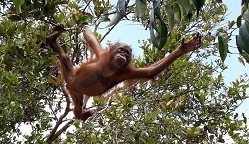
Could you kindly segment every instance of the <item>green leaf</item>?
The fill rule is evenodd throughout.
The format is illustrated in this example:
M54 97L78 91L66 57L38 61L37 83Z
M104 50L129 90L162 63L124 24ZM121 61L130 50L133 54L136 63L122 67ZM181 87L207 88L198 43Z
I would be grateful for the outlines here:
M20 16L13 14L14 15L10 15L8 18L9 20L14 21L18 21L22 20Z
M153 5L154 15L157 16L158 19L161 19L160 10L160 1L159 0L155 0L154 2L153 0Z
M155 18L154 9L152 9L150 13L149 20L150 20L150 24L153 30L154 28L157 32L158 30L156 24Z
M59 13L61 14L54 15L55 20L59 23L64 23L66 20L67 19L64 13ZM77 20L78 17L77 18L75 13L74 18L77 19L76 21L78 21L78 18Z
M150 15L150 25L151 23L150 31L150 35L152 43L154 46L160 49L165 45L167 37L168 32L166 24L160 19L159 19L160 21L159 26L159 30L157 26L156 27L155 14L156 16L154 9L152 9ZM156 38L154 31L154 28L158 34L158 35ZM160 40L158 44L157 38L158 37L159 37Z
M244 65L245 66L246 66L245 63L244 59L242 57L238 57L238 61Z
M238 28L241 27L242 23L241 20L242 16L240 15L237 19L236 24L237 22L237 26Z
M44 7L48 4L48 0L43 0Z
M166 42L167 38L168 32L166 24L162 21L160 21L160 33L159 37L160 35L160 40L159 49L162 49L164 46Z
M239 46L242 39L243 43L244 42L245 47L240 47L248 53L249 53L249 45L248 47L249 43L249 25L246 21L240 28L239 30L239 34L241 38L238 42L239 42Z
M51 77L48 77L47 80L48 82L54 85L57 85L57 83L55 79Z
M196 135L200 134L200 128L199 127L195 127L194 130L194 134Z
M13 0L13 2L15 6L19 6L23 4L25 1L26 0Z
M230 29L234 26L235 22L236 21L229 21L228 24L229 29Z
M249 1L247 0L242 0L241 6L242 5L248 5Z
M46 43L46 32L45 31L41 31L39 32L41 33L37 34L37 38L44 43Z
M26 1L24 0L13 0L13 2L15 6L18 13L21 13L21 5Z
M242 56L243 52L244 54L243 49L247 49L247 47L243 41L240 35L236 36L236 43L238 47L238 50Z
M188 1L190 0L178 0L178 2L181 6L183 9L184 7L185 13L189 13L191 6L190 2Z
M243 18L247 23L249 23L249 10L248 10L244 13Z
M58 5L62 4L60 5L64 4L68 4L68 0L62 0L60 1L56 1L56 4Z
M245 59L248 64L249 62L249 54L247 53L243 53L242 55L244 59Z
M100 18L100 22L106 22L111 21L108 16L103 16Z
M106 27L111 27L109 26L115 25L124 17L126 16L126 5L125 0L118 0L116 7L116 9L117 13L115 15L112 20Z
M106 27L109 27L117 24L123 17L118 13L117 12L111 21Z
M182 17L180 16L182 16L181 12L181 8L179 4L177 3L176 2L173 6L174 14L174 18L179 21L183 20L182 19Z
M117 13L118 13L123 17L127 16L126 15L126 1L124 0L118 0L116 8Z
M159 46L158 47L158 42L157 41L154 33L154 29L152 28L150 28L150 37L153 45L158 48Z
M0 23L0 36L4 36L6 33L6 32L3 25Z
M151 114L151 118L154 119L157 117L158 113L158 111L153 111Z
M14 35L15 31L17 30L16 25L12 25L8 27L7 31L7 35L11 36Z
M13 101L11 101L10 104L11 107L15 107L16 103Z
M147 7L146 2L146 0L136 0L136 10L138 17L142 17L146 11Z
M170 94L164 94L164 100L167 101L170 99Z
M227 34L222 34L218 36L218 44L220 56L222 61L224 62L226 58L228 51L228 38Z
M169 32L171 32L173 30L174 26L175 22L174 24L174 12L172 8L170 7L172 6L165 6L165 10L167 14L168 24Z

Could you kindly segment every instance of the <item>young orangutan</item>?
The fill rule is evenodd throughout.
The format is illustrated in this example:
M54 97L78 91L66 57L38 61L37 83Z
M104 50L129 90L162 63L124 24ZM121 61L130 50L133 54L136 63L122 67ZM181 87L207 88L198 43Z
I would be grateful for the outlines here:
M84 31L84 35L86 42L91 48L93 53L96 54L96 59L89 62L84 62L76 69L68 56L56 41L57 38L64 29L57 26L52 34L47 40L51 48L59 54L58 58L59 58L61 65L61 69L69 92L72 98L74 105L74 114L77 119L85 120L91 116L94 112L93 110L83 111L85 107L86 100L83 101L84 96L95 96L100 95L119 83L125 80L131 79L146 78L152 78L157 75L165 69L171 64L178 58L183 55L187 53L195 50L201 47L201 38L198 34L186 43L183 39L181 44L171 53L157 62L147 67L142 68L134 67L132 63L131 64L132 52L131 47L123 43L117 43L112 46L108 49L103 49L100 43L91 31L87 27Z

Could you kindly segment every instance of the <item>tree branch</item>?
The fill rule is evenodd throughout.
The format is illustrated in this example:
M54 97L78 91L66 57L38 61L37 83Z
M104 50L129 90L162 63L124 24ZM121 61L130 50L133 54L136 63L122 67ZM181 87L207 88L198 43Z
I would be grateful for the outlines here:
M46 144L50 144L51 143L64 131L73 123L73 120L71 120L56 133L57 130L59 126L63 123L63 119L66 117L70 110L70 100L69 95L66 90L65 86L63 84L61 85L62 91L66 99L66 107L64 112L60 117L57 122L55 126L52 130L46 141Z
M111 32L118 23L117 23L113 25L107 32L101 39L100 42L102 42L107 35Z
M61 135L61 133L65 131L74 121L75 120L71 120L66 124L56 133L50 138L46 141L46 144L50 144Z

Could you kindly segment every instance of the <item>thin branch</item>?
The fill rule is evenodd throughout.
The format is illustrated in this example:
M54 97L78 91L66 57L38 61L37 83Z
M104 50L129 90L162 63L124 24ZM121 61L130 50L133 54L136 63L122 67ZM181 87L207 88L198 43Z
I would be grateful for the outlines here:
M85 12L87 8L90 4L92 1L93 0L90 0L86 5L82 12L85 13Z
M107 35L111 32L118 23L117 23L113 25L107 32L101 39L100 42L102 42Z
M71 120L61 128L58 132L53 135L53 137L52 137L46 141L46 144L50 144L60 136L62 132L64 132L74 121L75 120Z
M75 63L79 63L79 57L80 53L79 49L80 51L79 40L79 29L77 29L75 35L75 41L74 39L76 46L73 53L72 58L74 60L71 60Z
M70 121L62 128L56 133L56 132L58 128L62 123L64 118L66 117L70 110L70 99L68 94L64 85L61 86L63 94L65 95L66 101L66 107L64 112L60 117L55 126L51 132L49 136L46 141L47 144L49 144L53 142L64 130L66 130L73 121L73 120Z
M54 116L56 121L58 121L58 117L57 117L55 112L52 107L52 105L49 99L46 99L48 102L49 107L51 110Z

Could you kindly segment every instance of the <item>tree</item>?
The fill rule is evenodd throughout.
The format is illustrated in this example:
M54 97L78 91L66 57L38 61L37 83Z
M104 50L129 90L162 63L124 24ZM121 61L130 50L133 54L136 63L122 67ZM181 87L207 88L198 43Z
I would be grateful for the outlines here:
M180 0L176 1L150 1L138 0L134 2L119 0L117 5L106 1L91 0L58 1L40 0L34 1L15 0L11 1L0 1L2 6L0 28L0 100L0 118L1 136L0 140L4 143L17 143L23 141L27 143L61 142L76 143L86 142L101 143L113 142L138 143L199 143L224 142L224 136L230 136L232 140L243 143L248 142L247 118L243 114L239 116L234 110L248 97L247 89L249 85L247 76L243 76L229 85L224 83L222 72L226 67L219 59L209 60L220 50L220 58L223 60L228 40L227 35L232 34L234 30L228 22L228 29L223 29L220 23L224 23L226 7L220 0L212 0L202 1L192 0L188 2ZM66 27L67 32L63 33L60 38L60 42L65 50L69 53L74 63L78 65L80 61L89 59L87 47L81 37L82 32L85 25L91 25L95 30L97 36L101 41L120 22L125 19L135 21L139 20L144 27L149 29L151 36L150 40L140 42L145 54L134 62L139 66L145 66L163 57L174 49L181 42L182 38L188 39L198 31L203 35L203 49L194 53L185 56L178 60L161 75L153 80L142 83L127 82L105 94L105 99L95 99L93 105L104 108L84 123L71 117L70 100L63 83L60 72L58 72L58 60L55 55L46 44L46 37L52 30L55 25L62 24ZM105 34L97 33L101 23L109 20L113 15L113 19L108 23L109 31ZM31 133L26 134L19 128L22 124L30 129ZM153 9L148 9L150 2ZM242 49L245 53L247 49Z

